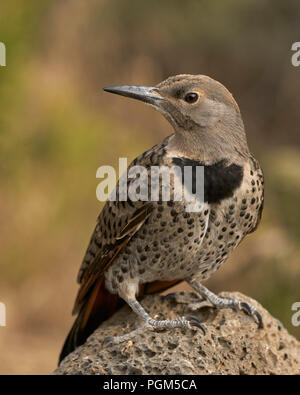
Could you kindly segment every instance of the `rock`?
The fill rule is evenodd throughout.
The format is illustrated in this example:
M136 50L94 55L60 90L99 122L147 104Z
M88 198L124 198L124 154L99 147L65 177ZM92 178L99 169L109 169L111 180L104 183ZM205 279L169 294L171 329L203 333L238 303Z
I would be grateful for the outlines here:
M271 316L258 302L238 293L223 293L219 296L239 298L255 306L262 315L264 325L264 329L258 329L256 322L243 312L234 312L230 309L217 310L211 307L204 307L196 312L187 312L185 304L179 304L167 297L159 295L148 296L143 299L142 304L152 317L159 319L172 318L186 314L194 315L202 322L207 331L205 336L198 330L177 328L169 330L148 330L129 341L117 345L108 342L103 345L103 340L108 336L127 333L142 324L140 320L127 305L105 322L88 338L87 342L65 358L54 374L161 374L167 375L176 374L193 374L197 375L216 374L300 374L300 343L292 336L286 330L279 321ZM183 294L193 296L188 291Z

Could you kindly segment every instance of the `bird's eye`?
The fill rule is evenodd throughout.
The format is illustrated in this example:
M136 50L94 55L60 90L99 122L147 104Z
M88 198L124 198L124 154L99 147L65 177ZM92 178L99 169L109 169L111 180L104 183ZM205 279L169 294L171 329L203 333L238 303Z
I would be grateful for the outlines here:
M184 98L185 101L190 104L195 103L198 99L199 97L197 93L191 92L189 93L187 93Z

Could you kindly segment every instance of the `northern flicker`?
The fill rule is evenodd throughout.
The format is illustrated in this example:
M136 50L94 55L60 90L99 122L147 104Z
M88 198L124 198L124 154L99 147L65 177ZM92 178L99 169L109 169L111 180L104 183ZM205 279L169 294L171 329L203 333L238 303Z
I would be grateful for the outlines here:
M204 168L204 202L200 211L187 212L185 200L132 201L129 197L126 201L107 201L99 216L78 275L79 289L73 312L77 317L61 352L60 361L84 341L100 324L114 313L125 301L143 320L144 326L136 331L148 328L196 327L205 330L197 319L191 316L179 317L175 319L158 321L148 315L138 300L144 294L158 292L184 280L199 294L217 308L229 308L246 311L262 328L262 318L255 308L242 301L220 298L202 285L225 261L246 235L254 231L260 222L263 205L263 174L258 162L249 151L242 119L238 105L228 90L220 83L205 75L179 75L168 78L154 87L132 86L117 86L104 88L105 91L140 100L150 105L163 114L175 131L162 142L140 155L128 167L139 165L149 169L153 166L177 166L182 169L187 166ZM121 341L130 337L134 332L116 337L116 341Z

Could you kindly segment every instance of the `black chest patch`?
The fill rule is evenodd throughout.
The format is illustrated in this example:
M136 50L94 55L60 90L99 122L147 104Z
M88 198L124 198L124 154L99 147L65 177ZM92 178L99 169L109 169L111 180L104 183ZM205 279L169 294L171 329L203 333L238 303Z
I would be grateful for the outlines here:
M184 166L192 166L192 192L196 193L196 166L204 166L204 201L210 203L217 203L226 198L233 196L234 192L241 184L243 177L243 169L240 165L232 164L226 167L226 160L222 160L212 165L205 165L203 162L191 160L187 158L172 158L174 165L181 167L184 183Z

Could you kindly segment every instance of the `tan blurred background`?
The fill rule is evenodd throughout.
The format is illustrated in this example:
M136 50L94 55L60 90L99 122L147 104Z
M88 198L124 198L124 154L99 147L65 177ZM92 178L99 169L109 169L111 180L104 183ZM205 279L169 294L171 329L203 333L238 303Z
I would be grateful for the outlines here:
M299 208L300 174L299 96L300 69L291 65L292 43L300 40L300 1L230 0L226 1L172 0L132 1L102 0L3 0L0 9L0 40L7 45L7 66L0 69L0 301L7 305L7 327L0 327L0 373L49 373L55 368L60 348L72 322L71 311L77 289L76 275L101 206L96 199L96 169L103 164L116 165L120 156L131 159L170 134L171 128L160 115L142 104L104 93L101 87L116 84L156 84L170 75L182 73L206 74L222 82L233 93L239 104L245 121L250 147L264 168L266 180L266 195L264 216L259 230L245 240L228 263L206 284L214 291L237 290L256 298L299 339L300 329L291 325L291 305L300 299L300 212Z

